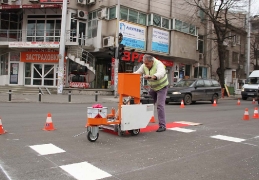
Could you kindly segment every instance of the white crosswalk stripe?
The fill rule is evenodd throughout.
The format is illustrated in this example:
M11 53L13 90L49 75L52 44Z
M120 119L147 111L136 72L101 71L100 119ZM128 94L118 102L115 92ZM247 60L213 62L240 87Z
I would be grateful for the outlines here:
M215 138L216 139L228 141L235 142L241 142L245 141L245 139L237 138L228 136L220 135L214 135L216 136L211 136L211 138Z
M180 128L177 127L173 128L167 128L168 130L172 130L186 133L194 132L197 130L188 129L184 128Z

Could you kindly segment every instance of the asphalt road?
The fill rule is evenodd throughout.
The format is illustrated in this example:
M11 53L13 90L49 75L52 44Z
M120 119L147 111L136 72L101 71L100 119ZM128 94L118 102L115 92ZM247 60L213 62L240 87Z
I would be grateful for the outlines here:
M40 103L0 103L0 114L3 126L8 133L0 135L0 180L68 180L79 179L132 180L202 180L259 180L259 119L253 119L254 108L259 106L251 101L241 101L241 105L237 107L237 100L220 100L216 108L209 103L205 102L187 106L180 108L180 104L171 104L166 106L167 123L179 121L188 121L202 124L195 126L188 126L159 133L154 131L141 133L136 136L127 135L122 137L101 130L99 138L96 142L92 143L87 140L85 131L87 108L93 104L62 104ZM56 130L47 132L43 130L49 111L52 115L52 120ZM243 120L245 108L249 109L250 121ZM111 102L102 105L116 108L116 103ZM51 151L51 155L35 150L38 146L40 150Z

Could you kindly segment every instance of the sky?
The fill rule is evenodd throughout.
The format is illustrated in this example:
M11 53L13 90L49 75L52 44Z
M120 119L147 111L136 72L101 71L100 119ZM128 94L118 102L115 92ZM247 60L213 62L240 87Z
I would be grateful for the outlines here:
M251 15L259 15L259 0L251 0Z

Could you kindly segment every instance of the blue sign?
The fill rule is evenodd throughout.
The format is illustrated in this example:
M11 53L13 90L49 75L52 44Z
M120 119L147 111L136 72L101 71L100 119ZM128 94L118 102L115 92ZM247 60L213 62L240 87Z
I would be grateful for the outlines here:
M145 36L146 31L146 27L144 27L133 24L120 21L119 28L120 26L120 33L124 34L123 35L123 40L121 43L125 45L126 47L130 47L131 48L145 50L146 46L146 34Z
M169 53L169 32L167 31L162 30L154 28L153 28L152 45L152 49L150 50L164 53Z

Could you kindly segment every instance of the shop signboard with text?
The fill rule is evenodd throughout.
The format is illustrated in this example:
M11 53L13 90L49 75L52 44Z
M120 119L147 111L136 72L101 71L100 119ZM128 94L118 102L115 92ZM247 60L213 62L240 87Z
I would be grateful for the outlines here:
M146 27L145 27L138 25L133 24L121 21L119 23L120 34L121 32L123 35L123 40L121 43L125 45L128 48L130 48L144 50L146 49Z
M152 41L152 49L150 50L163 53L169 53L169 32L164 30L156 29L158 28L153 28Z
M12 48L59 48L59 42L9 42L9 47Z
M21 62L38 63L57 63L59 62L58 53L59 52L21 52L21 58L20 56L21 61L20 59Z

